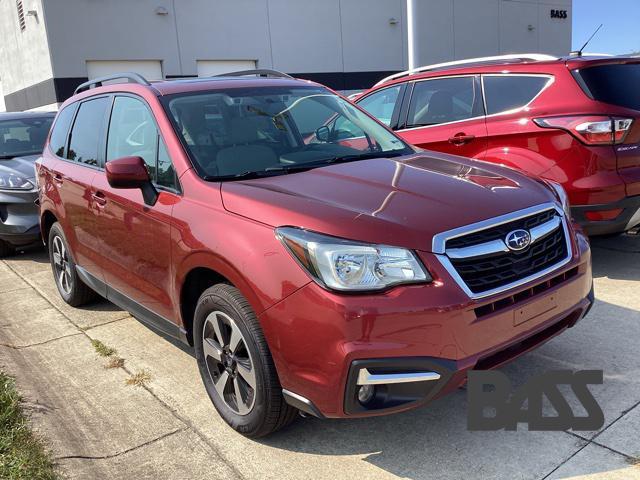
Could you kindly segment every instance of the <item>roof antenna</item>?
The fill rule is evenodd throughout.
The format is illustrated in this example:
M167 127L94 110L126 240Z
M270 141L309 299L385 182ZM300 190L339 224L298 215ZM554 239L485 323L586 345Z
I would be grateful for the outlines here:
M597 28L584 44L579 50L570 52L570 55L573 56L581 57L584 49L594 37L603 25L604 24L600 24Z

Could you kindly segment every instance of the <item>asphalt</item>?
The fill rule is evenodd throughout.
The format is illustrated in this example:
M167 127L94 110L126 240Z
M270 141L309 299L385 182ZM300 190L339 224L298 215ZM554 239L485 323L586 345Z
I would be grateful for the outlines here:
M115 479L263 479L270 478L315 479L432 479L488 478L521 479L640 479L640 235L593 241L593 259L597 302L589 316L575 327L502 369L515 387L545 370L604 370L604 384L589 387L606 414L603 429L591 432L531 432L521 425L517 432L468 432L466 427L467 399L463 389L425 408L387 417L353 420L321 420L303 417L287 429L261 441L248 440L232 431L217 415L204 390L191 352L160 336L105 300L79 310L65 305L57 294L46 255L42 252L29 252L0 261L0 368L15 376L35 429L47 440L60 471L68 478ZM98 356L90 343L95 338L116 349L125 366L107 370L107 359ZM126 379L144 370L151 378L144 386L126 385ZM565 388L564 392L577 415L584 413L574 395Z

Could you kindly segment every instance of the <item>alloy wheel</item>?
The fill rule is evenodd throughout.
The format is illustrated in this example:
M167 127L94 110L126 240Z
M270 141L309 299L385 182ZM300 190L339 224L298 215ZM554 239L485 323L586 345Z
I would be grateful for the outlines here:
M53 240L53 257L56 280L63 291L66 295L70 295L73 286L72 281L71 268L67 251L61 237L55 236Z
M208 372L218 395L231 410L239 415L246 415L250 413L255 403L256 391L256 383L255 364L250 353L243 335L235 321L228 315L220 311L214 311L207 316L203 331L203 353Z

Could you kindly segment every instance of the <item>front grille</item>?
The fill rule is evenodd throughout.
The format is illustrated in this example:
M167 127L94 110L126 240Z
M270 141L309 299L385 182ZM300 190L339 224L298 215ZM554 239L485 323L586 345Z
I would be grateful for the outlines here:
M567 258L569 254L564 228L561 221L557 228L533 243L528 247L521 251L498 252L487 255L463 258L451 258L450 262L469 290L475 294L480 294L504 287L537 274L560 263ZM504 240L508 233L517 229L529 230L553 220L559 214L552 209L514 221L488 228L481 231L447 240L445 245L446 249L468 247L500 239Z
M551 209L520 219L466 235L448 240L446 244L446 248L462 248L487 242L498 239L504 239L509 232L518 229L522 229L529 230L550 220L557 215L556 211Z

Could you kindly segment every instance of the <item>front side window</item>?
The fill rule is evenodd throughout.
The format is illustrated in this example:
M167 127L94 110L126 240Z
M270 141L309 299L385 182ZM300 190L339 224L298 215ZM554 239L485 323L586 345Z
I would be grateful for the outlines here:
M26 118L0 121L0 158L10 158L27 155L34 155L42 153L44 144L53 120L51 117L30 117Z
M166 148L156 126L154 118L148 107L140 100L126 96L119 96L115 99L112 111L107 138L107 153L106 162L123 157L135 156L143 158L153 182L159 185L175 189L176 184L174 170Z
M487 114L492 114L501 113L521 108L527 105L538 95L551 79L545 76L533 76L499 75L494 76L486 75L483 78L484 91Z
M448 78L435 79L417 82L412 93L407 122L407 127L417 127L434 125L468 119L474 117L475 89L473 77L452 77Z
M262 87L258 88L243 88L171 95L163 100L175 128L200 174L209 180L241 178L282 174L314 168L337 162L352 161L368 158L400 155L414 152L402 140L348 102L324 88L312 87Z
M359 106L367 111L383 123L390 127L392 118L401 89L401 85L397 85L397 86L386 88L371 94L367 96L357 103Z
M87 164L93 166L98 166L98 158L99 144L103 128L106 111L110 101L108 97L102 97L81 103L72 130L69 144L69 148L66 157L67 159Z

